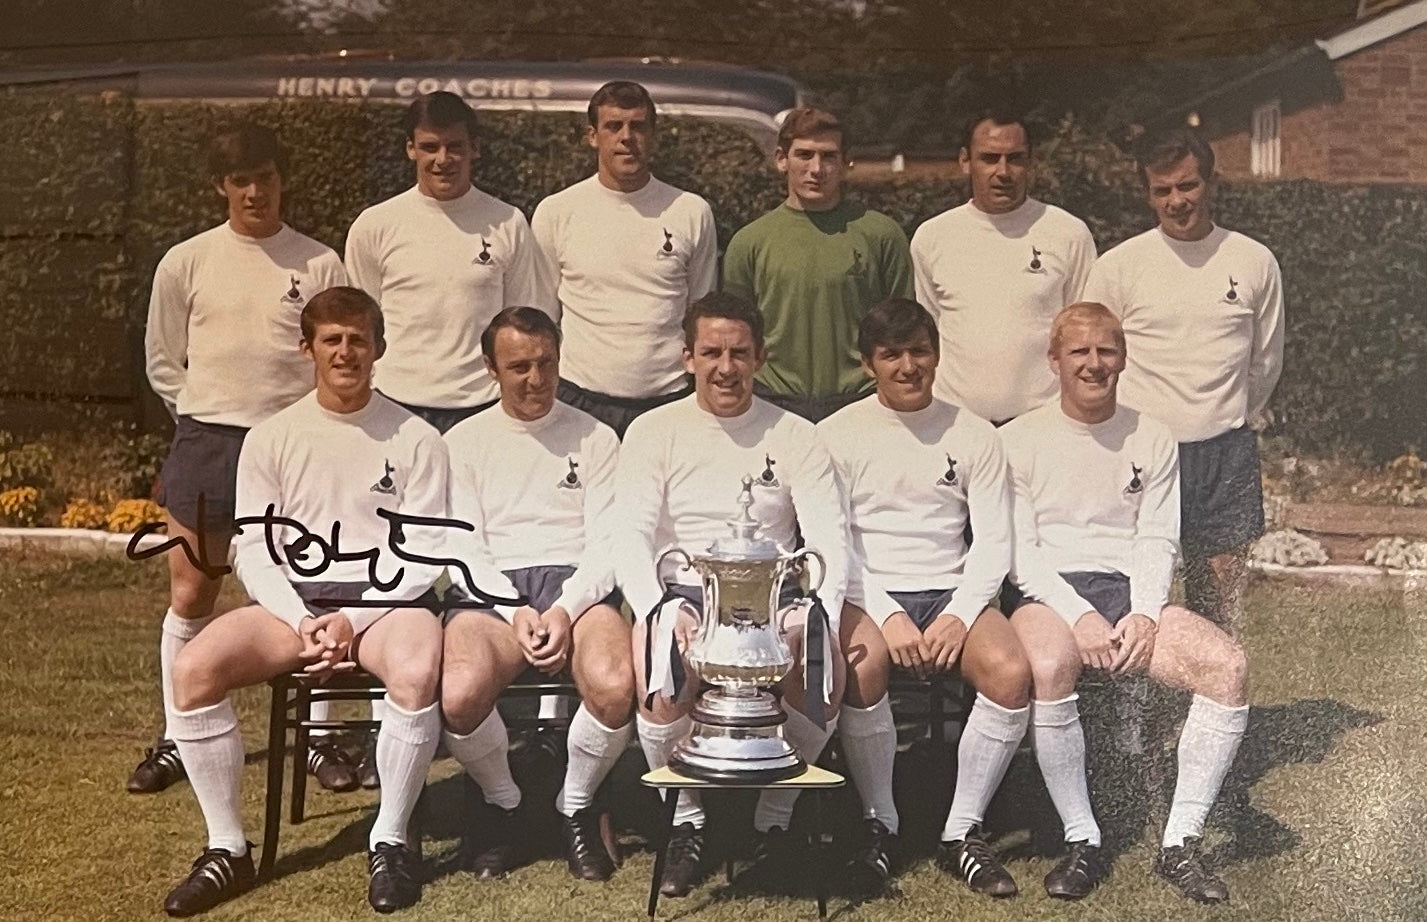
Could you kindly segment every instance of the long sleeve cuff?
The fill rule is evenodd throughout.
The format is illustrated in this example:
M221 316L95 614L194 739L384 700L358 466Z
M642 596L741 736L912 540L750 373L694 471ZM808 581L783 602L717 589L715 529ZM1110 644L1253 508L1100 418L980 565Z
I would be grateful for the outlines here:
M903 610L901 605L880 585L875 577L864 570L860 577L849 581L847 600L863 609L879 628L894 614Z
M588 578L583 568L576 571L565 583L555 604L568 612L572 623L578 620L583 614L609 594L613 586L613 579L600 580Z
M1175 558L1175 548L1174 543L1166 540L1153 540L1135 548L1133 571L1130 575L1131 611L1142 614L1158 623L1163 609L1167 605L1172 582Z
M990 602L990 597L982 598L982 593L972 593L959 590L940 614L950 614L962 620L968 631Z

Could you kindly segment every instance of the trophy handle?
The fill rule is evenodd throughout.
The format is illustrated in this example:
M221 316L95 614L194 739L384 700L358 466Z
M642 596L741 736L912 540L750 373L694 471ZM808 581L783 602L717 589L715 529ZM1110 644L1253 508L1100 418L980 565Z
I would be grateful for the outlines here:
M777 611L783 584L789 573L793 572L800 561L815 560L817 564L815 582L810 578L809 593L816 593L821 587L826 577L826 566L824 558L815 550L805 547L792 553L781 561L770 597L770 611Z
M656 563L656 574L663 565L664 561L672 556L680 556L683 560L683 569L687 570L692 568L692 560L689 554L681 548L674 547L668 549L657 558Z

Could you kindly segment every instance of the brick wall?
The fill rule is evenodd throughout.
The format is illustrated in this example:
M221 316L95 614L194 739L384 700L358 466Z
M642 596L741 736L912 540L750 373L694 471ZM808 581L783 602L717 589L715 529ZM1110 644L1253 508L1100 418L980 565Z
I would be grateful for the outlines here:
M1402 182L1427 183L1427 26L1422 26L1332 63L1342 99L1320 102L1284 114L1281 121L1282 179L1301 178L1333 182ZM1221 173L1230 178L1250 178L1250 106L1234 115L1229 131L1221 131L1213 142Z

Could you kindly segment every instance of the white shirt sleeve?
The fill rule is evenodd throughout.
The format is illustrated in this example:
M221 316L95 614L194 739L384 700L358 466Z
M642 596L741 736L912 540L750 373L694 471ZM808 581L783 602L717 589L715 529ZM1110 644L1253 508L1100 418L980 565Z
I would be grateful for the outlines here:
M363 220L365 212L356 219L349 230L344 249L344 262L349 283L365 292L380 304L382 292L382 268L377 255L378 243L368 229L369 222Z
M1095 609L1074 590L1045 558L1040 549L1033 501L1026 473L1013 467L1010 474L1013 492L1013 523L1014 537L1013 574L1016 582L1023 592L1047 605L1072 627L1081 616Z
M495 564L489 553L484 513L476 487L478 474L458 458L452 458L448 489L451 517L471 525L473 529L452 528L448 530L444 556L458 559L464 564L475 586L470 586L460 567L448 566L448 574L452 585L460 594L471 596L477 589L484 595L493 595L511 598L519 595L512 582ZM517 607L506 604L493 605L494 610L509 622Z
M818 552L824 560L826 571L819 594L835 631L839 622L843 603L848 587L849 554L850 542L846 504L831 458L819 433L815 431L800 455L790 488L800 530L806 546Z
M551 276L544 254L523 215L518 214L512 223L513 245L514 253L511 268L507 274L503 297L503 307L528 306L535 307L551 315L553 319L559 319L559 306L555 299L555 279Z
M297 632L301 621L310 614L278 563L269 553L265 526L249 524L241 527L235 537L235 572L248 594L256 603ZM275 459L270 456L267 442L249 435L240 453L236 478L235 511L238 518L263 516L270 505L281 511L282 490L277 475Z
M161 261L156 270L152 288L145 331L146 372L151 388L165 402L172 416L187 375L188 324L190 315L189 293L173 267L170 254Z
M992 434L974 460L967 485L967 502L973 537L966 559L961 583L944 612L960 618L969 629L981 613L996 595L1011 565L1013 542L1011 499L1005 455L999 440Z
M713 291L717 283L717 231L713 213L709 205L704 201L699 220L699 229L694 251L691 255L689 270L688 303L691 304Z
M859 561L860 574L854 582L861 586L862 602L869 617L880 627L894 614L904 611L904 607L890 595L879 577L871 573L867 567L865 561Z
M1087 228L1081 224L1071 242L1070 255L1070 270L1066 277L1063 292L1063 307L1081 300L1096 261L1096 247L1092 236Z
M1284 339L1284 305L1281 273L1277 260L1270 256L1267 283L1255 313L1248 379L1247 419L1251 420L1265 409L1281 374L1283 363Z
M1089 270L1080 299L1085 301L1101 303L1122 320L1124 316L1123 299L1118 280L1113 270L1114 260L1103 258L1094 261Z
M655 533L664 499L666 477L660 457L665 450L664 439L654 432L647 435L636 419L621 446L616 471L616 493L618 500L619 514L612 543L616 552L616 575L637 619L645 618L665 592L655 562Z
M552 216L553 207L549 203L550 199L544 199L537 205L530 222L531 235L538 252L547 286L548 305L541 307L558 321L562 315L563 310L559 295L562 281L562 269L555 225L556 218Z
M587 456L583 507L584 523L584 550L573 574L567 579L555 604L565 609L574 621L611 592L615 582L613 564L610 559L612 517L615 506L615 475L618 459L619 443L612 433L600 428L597 432L598 442Z
M1177 445L1166 435L1164 449L1158 453L1156 468L1149 472L1145 482L1137 517L1137 527L1131 551L1131 570L1129 574L1131 589L1131 612L1143 614L1157 622L1163 609L1168 602L1177 554L1180 523L1180 501Z
M917 302L936 316L938 312L939 305L931 278L927 255L923 251L927 245L925 236L919 232L913 235L910 245L911 260L913 269L915 298Z

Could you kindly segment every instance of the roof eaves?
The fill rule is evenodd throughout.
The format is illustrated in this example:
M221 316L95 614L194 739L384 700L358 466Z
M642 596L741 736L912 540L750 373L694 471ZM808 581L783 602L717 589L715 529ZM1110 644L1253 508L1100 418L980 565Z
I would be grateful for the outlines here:
M1427 0L1416 0L1368 20L1358 23L1335 35L1315 42L1316 46L1324 52L1330 60L1336 60L1403 33L1427 22Z

